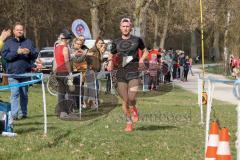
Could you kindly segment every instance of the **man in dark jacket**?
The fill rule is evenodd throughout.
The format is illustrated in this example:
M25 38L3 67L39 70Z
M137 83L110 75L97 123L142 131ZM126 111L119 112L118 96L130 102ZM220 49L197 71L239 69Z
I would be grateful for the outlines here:
M17 22L13 27L13 31L14 37L11 38L7 40L4 46L2 53L3 56L6 61L6 66L7 66L6 70L8 74L22 74L26 73L31 72L31 70L34 66L34 62L37 57L38 53L35 48L33 43L31 40L24 37L24 28L22 24ZM20 118L26 118L27 116L28 93L28 86L23 86L25 87L15 88L11 89L11 108L12 114L15 119ZM27 81L29 80L29 77L11 76L8 77L9 84L15 84ZM21 112L18 112L19 98L20 95L20 102Z

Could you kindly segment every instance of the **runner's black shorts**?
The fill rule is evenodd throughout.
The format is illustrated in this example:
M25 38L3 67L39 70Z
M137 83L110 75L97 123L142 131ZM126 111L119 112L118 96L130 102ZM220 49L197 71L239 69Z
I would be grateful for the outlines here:
M131 80L140 78L139 77L138 63L136 61L135 63L131 63L124 67L122 67L118 68L116 75L117 82L120 82L127 83Z

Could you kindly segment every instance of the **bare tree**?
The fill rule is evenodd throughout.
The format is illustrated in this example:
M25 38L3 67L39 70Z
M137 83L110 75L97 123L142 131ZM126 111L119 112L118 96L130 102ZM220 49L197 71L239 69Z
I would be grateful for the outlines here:
M108 0L93 0L89 1L90 3L90 7L91 19L92 31L93 39L95 39L99 36L103 34L104 25L103 22L105 20L101 19L100 18L99 13L99 9L101 6L106 4L107 2L108 4ZM101 27L102 29L102 30L100 29ZM99 23L102 22L101 24Z
M228 35L229 29L228 29L230 22L230 16L231 18L230 10L227 10L227 17L225 30L224 35L224 64L225 72L227 75L228 63L229 51L227 46L228 40Z
M146 18L148 7L149 9L150 3L153 1L151 0L136 0L135 7L135 11L134 16L135 22L134 20L135 27L141 28L140 29L140 34L141 38L145 41L146 35L146 28L147 16Z
M163 31L161 36L160 45L159 44L160 48L164 48L166 36L167 34L169 22L169 14L170 10L171 0L169 0L167 1L166 12L163 25Z
M97 15L99 15L98 11L99 13L98 7L98 3L97 5L98 1L96 0L91 0L91 7L90 9L91 17L92 31L93 39L95 39L99 36L100 32L99 23L99 16Z

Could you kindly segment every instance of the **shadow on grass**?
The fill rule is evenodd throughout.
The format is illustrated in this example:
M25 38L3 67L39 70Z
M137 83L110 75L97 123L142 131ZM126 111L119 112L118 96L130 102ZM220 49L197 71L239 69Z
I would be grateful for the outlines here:
M40 117L44 117L44 115L42 114L40 115L29 116L27 119L36 118ZM47 117L53 117L57 115L54 114L47 114Z
M35 125L44 125L44 123L40 122L25 122L27 123L22 122L21 123L17 123L13 125L16 126L22 126ZM54 124L52 123L48 123L50 122L46 123L49 125L50 124Z
M158 88L155 90L149 91L145 91L139 90L138 94L138 98L144 98L151 97L160 96L168 93L172 91L174 87L173 84L174 83L160 83ZM143 88L141 87L143 86L139 86L139 89Z
M78 110L74 104L74 101L70 100L65 100L59 103L56 107L56 114L61 120L72 121L86 121L97 118L104 115L108 114L110 112L119 105L118 101L118 97L115 95L107 94L107 95L102 92L100 92L100 104L97 111L97 109L85 108L87 109L82 109L81 118ZM60 117L62 111L63 112L67 113L67 115L61 116Z
M178 128L179 127L167 125L163 126L155 125L149 125L147 126L143 126L136 128L136 130L147 131L163 130L166 130Z
M56 105L55 112L58 117L62 120L69 121L86 121L97 118L101 116L105 115L112 111L115 108L120 105L118 101L118 95L106 94L102 91L100 91L99 98L100 105L99 106L97 111L97 109L85 108L87 109L82 109L81 116L80 118L80 116L78 108L75 101L70 99L61 101L61 102ZM163 95L167 93L172 91L173 87L173 83L169 83L165 84L161 84L158 90L152 91L142 92L144 91L139 91L138 96L140 98L154 97L156 96Z
M16 132L18 134L23 134L27 133L34 132L41 130L43 131L43 127L36 128L32 127L31 128L27 128L15 129L14 132ZM48 127L48 129L56 129L56 127Z
M64 139L65 139L70 135L71 131L69 130L66 131L58 132L55 134L53 135L55 135L53 139L49 139L46 141L47 142L37 147L35 151L34 149L34 152L38 152L44 149L45 150L47 148L56 148L59 143Z
M66 118L64 117L59 118L62 120L71 121L86 121L98 118L98 117L106 115L110 112L116 107L118 106L117 104L105 103L104 103L100 105L98 111L95 109L83 109L81 116L81 117L80 119L79 113L71 113Z
M68 130L69 131L67 131L64 133L62 133L57 136L53 139L53 142L49 143L48 144L49 149L50 148L58 146L56 145L59 144L60 141L68 136L70 136L68 135L72 132Z

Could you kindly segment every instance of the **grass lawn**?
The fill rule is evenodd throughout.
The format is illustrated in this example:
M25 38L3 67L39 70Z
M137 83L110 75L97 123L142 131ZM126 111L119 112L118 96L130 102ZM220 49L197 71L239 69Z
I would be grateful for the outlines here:
M206 72L215 74L219 74L224 76L229 79L234 80L235 78L233 76L232 77L230 72L228 68L227 73L226 72L224 68L224 65L222 64L219 65L213 66L206 65L205 69L206 71Z
M36 159L40 160L67 159L100 160L110 159L113 160L119 159L140 160L196 160L204 159L204 137L205 131L203 126L199 125L199 108L197 105L197 96L184 90L174 87L171 92L154 94L152 96L148 95L153 93L142 94L138 100L138 104L141 114L141 120L136 126L136 130L131 133L124 133L123 130L125 123L119 103L107 114L85 121L64 121L57 118L54 112L55 111L56 97L47 94L48 128L48 133L47 137L43 137L43 119L41 90L40 86L34 86L30 88L29 103L29 118L27 119L15 122L14 131L19 135L13 138L5 137L0 137L1 146L0 149L0 159L4 159L31 160ZM214 106L216 111L216 115L219 119L222 127L229 127L231 143L231 150L233 155L236 155L235 145L236 135L236 115L235 106L219 101L214 101ZM0 100L9 101L9 92L0 92Z

